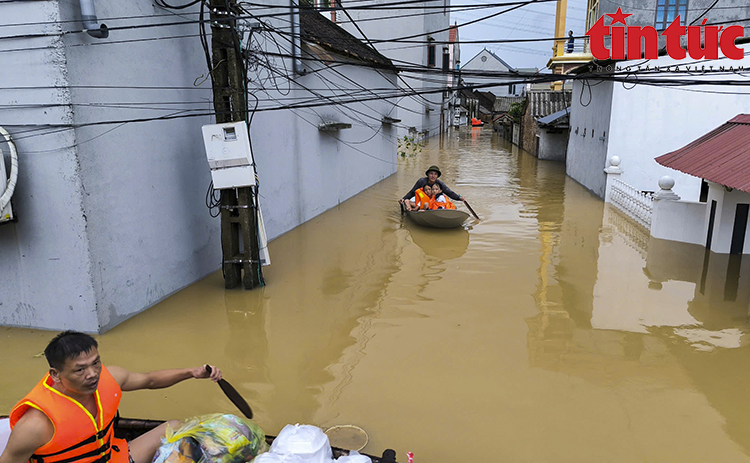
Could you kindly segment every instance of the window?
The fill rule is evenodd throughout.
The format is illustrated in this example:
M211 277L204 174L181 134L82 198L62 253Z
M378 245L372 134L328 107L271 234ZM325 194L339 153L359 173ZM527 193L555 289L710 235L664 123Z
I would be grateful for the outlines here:
M428 60L427 65L432 67L436 66L436 48L434 44L429 44L428 47Z
M443 53L442 69L446 71L450 70L450 56L446 48Z
M655 27L658 30L665 30L679 14L681 18L681 24L685 26L688 0L657 0Z

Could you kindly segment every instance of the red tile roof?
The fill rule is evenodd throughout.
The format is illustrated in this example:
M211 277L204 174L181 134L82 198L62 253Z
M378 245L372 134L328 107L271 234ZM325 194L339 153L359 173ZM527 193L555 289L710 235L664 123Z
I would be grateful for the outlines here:
M454 26L450 26L449 33L449 42L454 44L457 40L458 30L457 25L452 25Z
M724 124L682 148L655 158L658 163L667 167L732 188L750 193L750 114L740 114Z

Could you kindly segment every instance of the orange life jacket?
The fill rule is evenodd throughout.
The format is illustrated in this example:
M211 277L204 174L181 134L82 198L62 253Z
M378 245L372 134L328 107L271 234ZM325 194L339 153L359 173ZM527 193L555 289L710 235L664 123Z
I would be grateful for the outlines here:
M416 190L415 195L415 201L417 208L421 210L424 209L429 209L432 201L430 196L428 196L421 188Z
M430 205L430 209L436 210L440 208L456 210L455 206L446 195L442 194L445 199L445 202L438 202L433 195L431 199Z
M29 461L33 463L106 463L110 461L117 463L128 463L128 443L123 439L114 438L114 423L122 393L121 388L106 368L103 365L97 389L94 393L98 412L96 418L79 402L53 388L54 382L48 373L12 410L10 416L11 429L29 408L35 408L43 412L50 420L54 427L54 434L50 441L36 450Z

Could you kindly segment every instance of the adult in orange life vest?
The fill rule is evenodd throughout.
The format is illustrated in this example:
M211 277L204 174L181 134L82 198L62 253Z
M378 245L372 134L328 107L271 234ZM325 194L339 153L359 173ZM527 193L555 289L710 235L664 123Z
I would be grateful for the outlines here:
M432 188L432 196L430 202L430 209L434 210L439 209L450 209L455 210L456 208L454 204L448 199L446 195L442 194L439 184L435 183Z
M214 381L221 379L221 371L213 366L209 375L204 365L196 368L163 370L146 373L135 373L116 366L104 367L99 355L97 342L89 335L72 331L66 331L56 336L43 351L50 367L49 371L42 379L12 410L10 416L11 433L6 447L0 458L1 463L150 463L165 434L167 422L130 442L114 437L114 420L123 391L166 388L189 378L209 378ZM177 421L170 421L173 427Z

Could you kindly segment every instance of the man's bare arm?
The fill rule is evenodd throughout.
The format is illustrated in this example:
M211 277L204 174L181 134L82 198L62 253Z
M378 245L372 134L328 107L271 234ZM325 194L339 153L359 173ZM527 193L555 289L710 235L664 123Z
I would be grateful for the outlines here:
M29 408L16 424L11 432L6 448L0 457L0 463L27 463L32 454L39 448L43 446L51 440L54 435L54 426L44 413L34 408Z
M162 370L144 373L131 372L121 367L113 366L107 366L108 369L123 391L131 391L145 389L157 389L169 387L187 379L194 378L209 378L214 381L218 381L222 376L221 371L212 365L211 370L211 375L207 372L204 365L199 367L184 369L176 369Z

